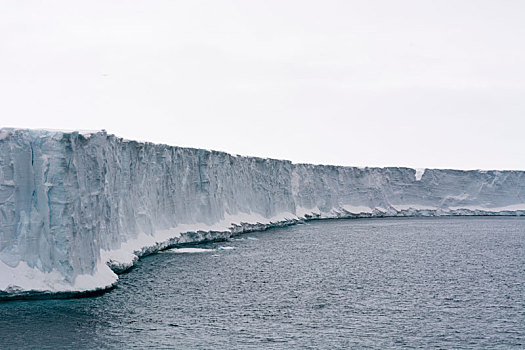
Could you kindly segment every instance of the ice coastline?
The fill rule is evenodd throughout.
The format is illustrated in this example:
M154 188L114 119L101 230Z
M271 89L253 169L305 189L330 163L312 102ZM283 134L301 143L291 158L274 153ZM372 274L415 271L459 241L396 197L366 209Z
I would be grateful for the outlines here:
M117 274L131 267L139 257L174 245L227 238L240 233L287 225L310 219L398 216L485 215L525 215L525 171L471 171L399 168L366 168L294 164L288 161L236 156L221 152L184 148L125 140L102 131L86 133L5 128L0 130L0 296L15 296L21 294L90 292L110 288L119 280Z

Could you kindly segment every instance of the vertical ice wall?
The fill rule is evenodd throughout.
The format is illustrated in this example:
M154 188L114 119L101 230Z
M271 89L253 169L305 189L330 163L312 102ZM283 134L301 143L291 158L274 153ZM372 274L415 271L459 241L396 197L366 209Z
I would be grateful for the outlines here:
M294 168L292 183L295 203L299 206L308 208L317 207L323 212L328 212L334 208L367 208L371 211L376 208L383 209L385 213L395 214L397 208L426 208L446 214L456 209L484 210L489 212L522 209L525 201L525 171L473 171L426 169L420 177L416 175L416 169L394 167L388 168L365 168L311 165L307 164L296 164Z
M101 132L88 134L34 130L2 129L0 133L0 291L90 289L102 288L116 279L102 260L110 252L135 248L125 245L142 237L151 237L151 243L179 236L182 231L226 229L233 223L293 219L313 212L321 216L375 215L415 215L423 212L429 215L459 214L482 210L492 212L525 210L525 173L518 171L479 171L427 170L420 176L416 176L416 170L407 168L362 168L293 164L289 161L233 156L226 153L129 141ZM103 273L105 278L89 278Z

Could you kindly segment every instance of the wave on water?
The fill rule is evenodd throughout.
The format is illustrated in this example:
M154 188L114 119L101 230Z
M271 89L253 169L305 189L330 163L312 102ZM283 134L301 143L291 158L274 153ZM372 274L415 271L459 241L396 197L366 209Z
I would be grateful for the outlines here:
M226 246L222 246L220 247L216 250L223 251L230 250L234 250L235 248L236 247Z

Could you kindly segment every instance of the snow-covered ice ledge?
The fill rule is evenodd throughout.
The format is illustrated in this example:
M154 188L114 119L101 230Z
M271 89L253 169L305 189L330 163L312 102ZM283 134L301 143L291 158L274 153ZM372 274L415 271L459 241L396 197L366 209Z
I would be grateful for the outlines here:
M234 156L221 152L167 146L124 140L102 131L85 133L41 130L0 129L0 296L86 292L111 288L118 280L116 273L129 268L141 256L177 244L226 238L247 231L292 224L305 219L399 216L480 215L525 215L525 171L471 171L399 168L364 168L294 164L288 161Z

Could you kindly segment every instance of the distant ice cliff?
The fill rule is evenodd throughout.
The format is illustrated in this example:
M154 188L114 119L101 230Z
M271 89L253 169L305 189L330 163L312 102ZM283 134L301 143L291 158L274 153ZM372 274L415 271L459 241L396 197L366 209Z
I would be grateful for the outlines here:
M0 129L0 294L8 295L41 292L47 293L91 291L111 287L118 278L114 271L122 271L131 266L139 256L179 243L215 239L250 230L290 224L306 218L395 216L479 215L525 215L525 171L472 171L395 168L366 168L294 164L288 161L235 156L226 153L130 141L110 135L103 131L87 133L13 129Z

